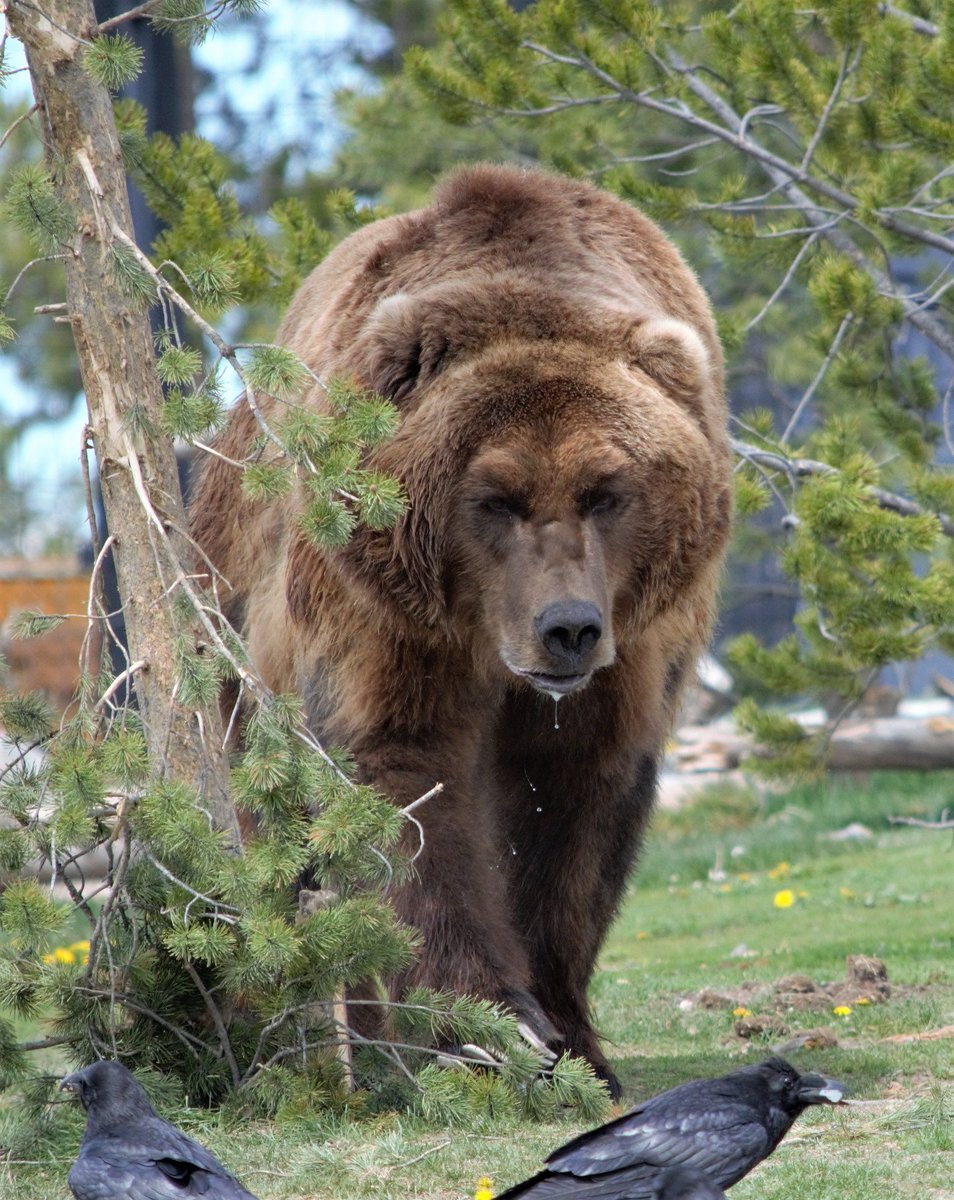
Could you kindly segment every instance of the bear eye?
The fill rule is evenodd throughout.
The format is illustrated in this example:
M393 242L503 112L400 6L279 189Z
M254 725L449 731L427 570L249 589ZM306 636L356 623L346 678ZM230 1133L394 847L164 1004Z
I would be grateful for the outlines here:
M599 490L585 494L580 506L585 515L599 515L609 512L617 506L617 497L611 492Z
M521 507L520 502L514 498L502 496L489 496L480 500L479 505L482 510L495 516L509 518L519 514Z

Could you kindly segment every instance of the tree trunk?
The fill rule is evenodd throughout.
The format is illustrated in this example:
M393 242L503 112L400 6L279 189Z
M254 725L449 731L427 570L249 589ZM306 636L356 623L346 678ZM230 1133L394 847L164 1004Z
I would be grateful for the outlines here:
M115 558L132 660L146 664L134 681L155 774L185 782L199 791L218 825L238 846L238 824L228 791L227 761L217 703L196 712L176 703L176 645L187 644L194 653L207 653L199 620L182 616L177 581L188 575L191 556L185 533L186 524L172 441L158 432L162 393L155 367L149 319L122 292L110 267L110 247L118 236L134 237L124 174L109 94L82 68L82 53L97 28L91 0L41 0L42 5L10 0L5 5L11 33L24 43L45 140L47 163L56 187L75 217L74 231L64 245L68 311L80 363L109 527L115 538Z

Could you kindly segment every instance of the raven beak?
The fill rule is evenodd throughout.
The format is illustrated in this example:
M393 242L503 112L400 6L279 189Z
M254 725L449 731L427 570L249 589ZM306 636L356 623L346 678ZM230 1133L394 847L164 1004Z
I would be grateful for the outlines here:
M798 1093L798 1099L804 1104L839 1104L844 1102L848 1092L848 1087L839 1081L827 1078L817 1074L803 1074L799 1082Z

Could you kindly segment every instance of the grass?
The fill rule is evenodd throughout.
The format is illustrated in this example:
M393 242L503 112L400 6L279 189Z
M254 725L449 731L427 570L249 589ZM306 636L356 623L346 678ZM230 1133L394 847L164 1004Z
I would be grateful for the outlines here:
M950 800L952 775L883 774L868 780L832 780L772 796L718 787L678 813L659 812L639 870L604 950L591 993L597 1018L630 1104L693 1076L713 1075L773 1053L773 1048L811 1030L826 1029L836 1045L785 1052L794 1063L842 1078L853 1090L851 1106L806 1113L774 1156L732 1190L733 1200L954 1200L954 1037L914 1040L916 1035L954 1024L954 853L950 836L888 824L889 815L934 816ZM481 1129L451 1130L424 1126L397 1112L360 1123L316 1115L281 1125L229 1127L220 1115L190 1110L167 1114L216 1152L262 1200L442 1199L472 1196L481 1175L490 1175L498 1191L537 1169L546 1153L579 1130L573 1120L533 1127L489 1120ZM786 975L806 975L822 985L844 978L846 955L874 955L886 964L893 993L886 1003L850 1006L850 1013L790 1010L777 1002L773 986ZM65 1195L65 1175L83 1125L78 1114L70 1114L65 1131L17 1164L0 1165L0 1193L12 1200L44 1200ZM776 1025L751 1039L738 1036L733 1008L742 1006ZM854 821L865 825L871 836L853 841L829 837ZM787 889L795 896L790 908L775 907L775 895ZM698 998L704 988L716 997L707 1008Z

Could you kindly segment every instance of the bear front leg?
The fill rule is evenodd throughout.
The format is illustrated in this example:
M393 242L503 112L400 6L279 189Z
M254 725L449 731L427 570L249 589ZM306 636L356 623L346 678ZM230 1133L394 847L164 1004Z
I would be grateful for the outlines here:
M527 933L533 991L562 1036L566 1050L589 1061L599 1077L605 1080L613 1098L619 1099L620 1087L608 1064L592 1024L587 994L597 957L624 890L653 800L656 780L655 758L648 753L634 755L627 771L607 773L582 749L556 771L550 759L524 760L519 777L512 780L508 806L510 831L522 869L512 874L511 889L514 918ZM529 780L535 790L528 796Z
M479 996L504 1005L514 1012L532 1040L548 1043L561 1039L531 990L529 958L509 914L505 878L498 837L488 805L473 794L462 774L460 760L452 767L432 750L418 757L407 745L384 747L379 742L372 748L366 744L353 747L361 779L403 808L442 782L442 790L415 809L402 838L402 849L412 860L412 877L390 892L388 898L401 920L419 930L423 942L417 961L396 985L396 993L415 985Z

